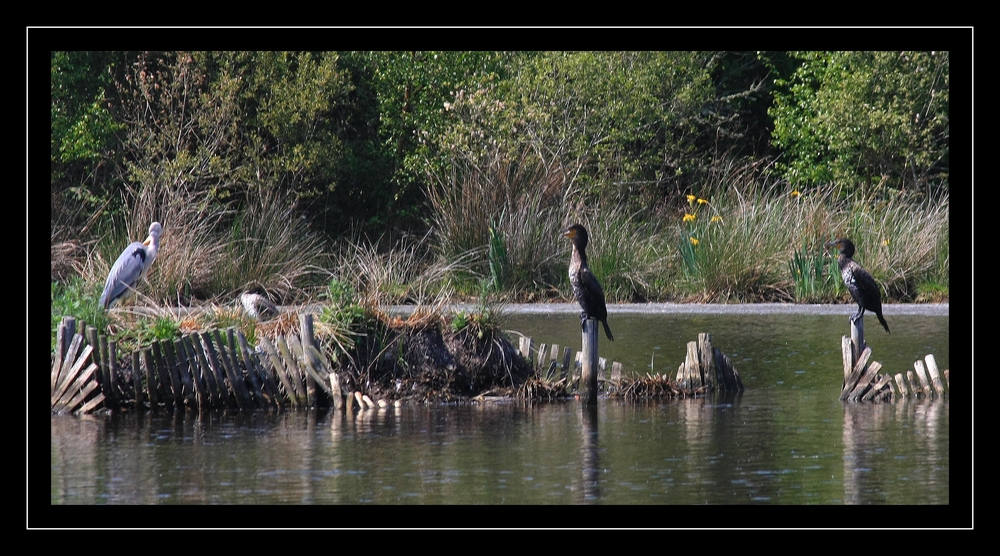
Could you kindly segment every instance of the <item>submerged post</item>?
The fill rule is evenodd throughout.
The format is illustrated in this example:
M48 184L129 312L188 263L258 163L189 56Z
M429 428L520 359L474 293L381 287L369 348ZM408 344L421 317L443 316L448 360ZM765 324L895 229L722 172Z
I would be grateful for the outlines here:
M597 402L598 348L597 321L589 317L585 322L582 335L582 358L581 365L582 369L581 380L581 398L585 404L591 404Z

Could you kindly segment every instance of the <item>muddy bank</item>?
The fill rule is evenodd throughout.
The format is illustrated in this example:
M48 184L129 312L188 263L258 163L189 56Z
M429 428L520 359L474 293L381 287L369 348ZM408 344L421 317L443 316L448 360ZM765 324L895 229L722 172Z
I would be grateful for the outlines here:
M482 395L512 395L523 382L533 376L534 371L502 333L495 329L470 327L455 332L447 326L391 327L380 325L371 325L352 350L337 357L344 389L364 392L374 399L390 401L445 402L464 400Z

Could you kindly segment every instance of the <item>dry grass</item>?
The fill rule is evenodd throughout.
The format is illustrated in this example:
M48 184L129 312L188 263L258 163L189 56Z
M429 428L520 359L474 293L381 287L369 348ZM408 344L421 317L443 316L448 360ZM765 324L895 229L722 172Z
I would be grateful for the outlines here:
M405 237L386 249L380 249L377 243L362 237L342 239L333 257L336 279L350 284L359 295L358 304L377 312L390 305L409 303L424 307L442 306L452 298L453 290L450 285L452 277L457 273L469 270L465 263L474 255L470 253L459 254L449 261L439 256L426 235L415 240Z
M158 216L150 206L136 207L132 221L128 225L114 226L97 242L87 258L76 257L75 269L89 282L102 283L124 246L133 241L143 241L151 221L160 221L164 229L157 258L139 289L153 305L189 305L197 302L228 303L251 284L261 284L278 303L306 300L308 286L316 282L321 268L326 267L323 241L273 192L249 199L238 215L221 209L211 213L187 202L158 203L164 212Z
M499 280L503 289L523 290L549 286L558 280L553 262L562 255L563 247L559 233L565 211L568 188L563 173L557 169L550 169L528 153L523 153L518 159L510 160L498 155L485 162L456 161L455 172L446 176L432 176L436 181L427 191L432 210L430 221L435 232L435 240L444 258L454 260L474 255L468 265L479 277L489 277L491 272L489 259L492 227L502 248L501 260L493 260L503 270Z

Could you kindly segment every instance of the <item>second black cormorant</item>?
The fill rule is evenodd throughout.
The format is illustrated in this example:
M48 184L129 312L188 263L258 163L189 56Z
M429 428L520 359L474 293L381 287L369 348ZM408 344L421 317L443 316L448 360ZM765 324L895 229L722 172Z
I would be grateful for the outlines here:
M859 307L858 312L851 317L852 322L863 316L865 310L873 312L888 334L889 328L882 314L881 296L879 287L873 277L860 265L852 259L855 252L855 246L849 239L841 238L824 244L828 247L834 247L839 249L838 263L842 278L848 290Z
M579 224L574 224L562 232L566 237L572 240L573 246L572 256L569 268L569 277L575 297L583 310L581 314L581 327L589 317L602 322L606 335L613 342L613 337L607 321L607 311L604 293L600 284L589 268L587 262L586 248L589 241L589 236L586 228Z

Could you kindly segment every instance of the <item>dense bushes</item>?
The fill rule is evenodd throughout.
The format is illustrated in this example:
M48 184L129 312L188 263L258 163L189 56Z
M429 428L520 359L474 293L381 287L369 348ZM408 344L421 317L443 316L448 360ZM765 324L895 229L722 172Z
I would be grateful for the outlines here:
M789 182L805 185L837 183L850 192L878 185L894 189L913 189L931 192L947 191L949 164L949 52L798 52L793 55L800 63L790 78L778 80L771 114L774 120L774 144L785 153L778 167Z
M153 219L164 223L166 245L150 278L154 301L184 303L224 296L254 281L288 300L307 297L333 275L375 280L367 268L381 265L421 279L416 291L387 274L375 289L405 299L436 299L435 286L470 295L499 290L521 298L558 297L565 288L565 244L557 231L574 220L595 229L592 262L614 300L682 298L721 300L797 299L800 289L787 274L792 253L815 249L821 237L836 232L860 234L878 275L899 299L917 298L920 282L947 283L949 57L947 52L189 52L52 52L51 181L53 253L76 253L80 260L58 265L60 277L71 267L91 282L100 281L124 244L139 237ZM898 241L917 236L933 256L905 262ZM800 207L817 202L806 216ZM411 254L403 264L394 254Z

